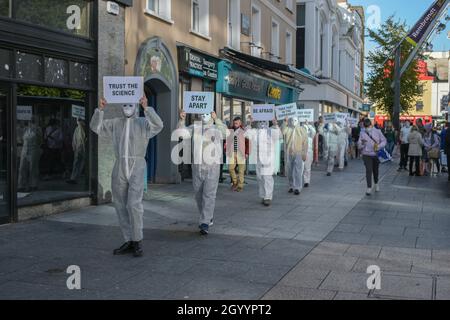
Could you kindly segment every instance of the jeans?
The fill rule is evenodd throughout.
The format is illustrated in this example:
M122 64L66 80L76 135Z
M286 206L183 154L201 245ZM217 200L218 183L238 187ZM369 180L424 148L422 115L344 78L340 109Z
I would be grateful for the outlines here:
M392 140L391 142L388 142L386 146L386 149L388 153L392 156L393 155L394 147L395 149L395 144Z
M401 155L400 164L400 168L406 168L408 164L408 160L409 144L401 144L401 148L400 151Z
M410 159L409 168L410 175L412 175L414 174L413 170L413 166L415 162L415 173L416 175L420 175L420 166L421 156L410 156L409 159Z
M372 177L373 175L374 179L375 184L378 184L379 178L379 166L380 162L377 156L370 156L364 155L363 158L364 163L366 170L366 176L367 186L368 188L372 188Z

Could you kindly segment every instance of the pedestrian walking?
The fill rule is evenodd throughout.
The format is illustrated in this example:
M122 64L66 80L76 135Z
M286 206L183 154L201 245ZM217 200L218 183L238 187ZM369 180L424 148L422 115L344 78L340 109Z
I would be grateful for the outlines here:
M409 141L408 139L411 132L411 123L408 121L406 121L400 131L400 165L398 171L407 170L408 160Z
M384 135L385 135L387 141L386 150L392 157L394 150L394 149L397 142L396 135L396 133L391 123L389 123L386 128Z
M438 173L440 173L440 140L439 136L433 129L432 123L425 126L426 132L424 136L425 159L426 165L426 175L430 175L433 174L433 165L435 165Z
M368 119L364 119L364 130L365 131L361 132L360 139L358 142L358 146L361 152L366 170L366 176L367 188L366 195L370 196L372 192L372 176L375 184L375 192L380 192L379 183L379 168L380 162L378 156L378 151L384 148L387 142L386 139L380 130L372 127L372 122Z

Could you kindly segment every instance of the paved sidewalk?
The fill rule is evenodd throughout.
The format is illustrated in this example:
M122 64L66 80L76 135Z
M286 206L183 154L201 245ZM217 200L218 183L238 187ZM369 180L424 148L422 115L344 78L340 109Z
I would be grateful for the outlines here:
M274 205L270 208L263 208L258 199L255 179L250 177L243 193L232 193L226 184L221 184L218 196L214 225L208 238L199 237L197 227L198 214L194 204L192 187L189 181L180 185L153 186L145 205L145 256L140 259L112 256L111 251L122 242L114 210L111 206L92 207L77 211L19 224L0 226L0 298L7 299L277 299L433 299L450 298L450 203L446 178L411 178L404 173L397 173L395 164L382 165L382 192L366 198L363 168L361 161L352 161L345 171L326 178L323 166L315 169L311 187L298 196L287 194L286 178L276 178ZM366 285L367 277L366 270L369 265L378 265L382 270L382 290L369 292ZM80 265L82 290L67 290L68 265Z

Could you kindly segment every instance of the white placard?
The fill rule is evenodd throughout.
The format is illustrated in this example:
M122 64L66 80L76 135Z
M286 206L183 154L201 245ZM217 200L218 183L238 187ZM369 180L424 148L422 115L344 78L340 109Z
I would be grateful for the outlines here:
M324 123L332 123L337 121L336 118L336 114L334 113L330 113L328 114L324 114L323 117Z
M276 107L276 116L278 120L283 120L287 118L289 119L297 116L297 104L295 103L290 103L292 104L281 105Z
M297 110L297 117L298 117L300 122L306 122L313 123L314 121L314 109L299 109L301 110Z
M139 103L140 99L144 96L143 81L143 77L115 77L105 76L103 79L104 97L108 103L114 104L131 103Z
M214 92L203 92L185 91L184 94L184 100L183 111L189 114L208 114L214 111Z
M272 121L274 118L274 112L275 107L273 104L265 105L258 105L254 104L256 105L252 105L252 117L253 121L259 122L268 121Z
M345 113L336 113L336 122L342 125L346 125L347 121L347 119L349 116L349 114Z
M347 120L351 128L356 128L358 126L358 122L359 122L357 118L354 118L351 117L347 118Z
M78 118L84 120L85 120L85 108L81 106L76 105L72 105L72 117L78 119Z
M32 119L32 106L17 106L16 112L16 116L17 120L22 121L31 121Z

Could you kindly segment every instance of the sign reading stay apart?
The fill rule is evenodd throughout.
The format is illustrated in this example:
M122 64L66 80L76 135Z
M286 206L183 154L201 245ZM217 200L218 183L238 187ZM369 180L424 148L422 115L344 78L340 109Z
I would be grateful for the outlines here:
M268 121L272 121L274 118L274 111L275 107L272 103L267 105L253 105L252 108L252 115L253 121L259 122Z
M188 114L208 114L214 111L214 92L201 92L185 91L184 94L184 102L183 107L184 111Z
M20 121L31 121L32 119L32 106L19 106L18 104L16 111L16 119Z
M276 116L278 120L283 120L287 118L289 119L297 116L297 104L295 103L291 103L289 104L281 105L276 107Z
M116 104L127 103L139 103L140 99L144 96L144 90L143 77L117 77L105 76L103 79L104 97L108 103Z
M78 119L85 120L85 108L83 106L73 105L72 106L72 117Z
M300 122L307 122L311 123L314 122L314 109L299 109L301 110L297 110L297 117L298 117Z

